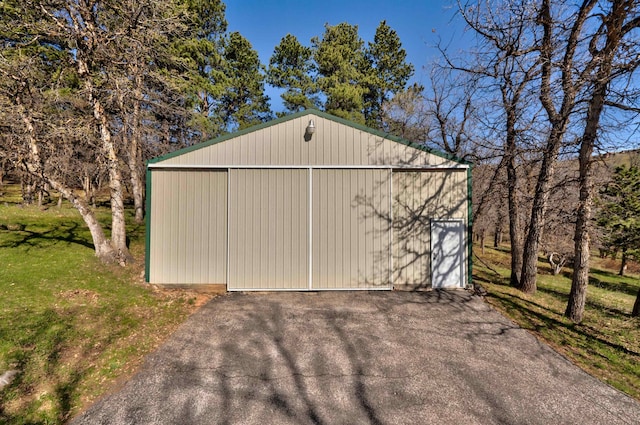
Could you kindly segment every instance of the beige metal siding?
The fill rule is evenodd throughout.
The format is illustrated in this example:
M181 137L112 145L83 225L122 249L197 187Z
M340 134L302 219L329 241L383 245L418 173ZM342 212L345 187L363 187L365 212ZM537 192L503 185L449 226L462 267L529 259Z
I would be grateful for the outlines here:
M444 158L418 150L363 130L311 114L309 114L246 134L156 163L166 165L270 165L357 165L387 165L442 166L459 167L460 164ZM316 132L308 142L304 140L305 129L310 119L315 120Z
M430 278L430 219L461 219L467 224L467 179L466 170L441 170L422 172L393 172L394 211L393 237L394 245L394 286L408 285L412 287L426 287L431 285ZM466 248L464 253L466 265Z
M227 172L210 170L200 171L176 171L154 170L151 174L150 270L149 283L170 284L209 284L226 283L227 249Z
M254 289L308 289L308 253L309 211L308 170L278 169L231 169L230 174L230 191L229 251L230 259L228 288L233 290Z
M390 229L388 224L390 217L390 171L382 169L318 169L313 171L312 180L313 192L313 224L312 273L314 289L339 289L390 288L389 264L390 260Z

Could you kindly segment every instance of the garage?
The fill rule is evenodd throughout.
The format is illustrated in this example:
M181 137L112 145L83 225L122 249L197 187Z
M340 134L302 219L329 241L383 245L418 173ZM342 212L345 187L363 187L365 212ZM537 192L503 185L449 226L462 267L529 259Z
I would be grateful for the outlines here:
M469 254L470 165L462 161L319 111L305 111L159 157L149 162L147 169L147 233L146 280L150 283L164 285L224 285L228 291L328 290L374 290L446 288L461 288L468 285L471 265Z

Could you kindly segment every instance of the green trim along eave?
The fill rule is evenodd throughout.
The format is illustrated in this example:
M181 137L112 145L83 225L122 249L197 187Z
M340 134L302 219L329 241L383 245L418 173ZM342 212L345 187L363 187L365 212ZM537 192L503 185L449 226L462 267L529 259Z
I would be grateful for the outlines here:
M207 141L183 148L167 154L159 156L149 160L147 164L152 164L160 162L194 151L201 149L247 134L292 120L307 115L313 115L351 127L416 149L436 156L462 164L471 165L469 161L457 157L446 153L429 148L423 145L408 141L408 140L377 130L368 127L327 113L316 109L307 109L286 116L263 123L232 133L227 134Z
M469 286L473 285L473 281L472 277L473 269L472 244L473 231L472 198L472 170L473 166L471 163L467 170L467 202L468 206L467 229L467 236L468 264L468 278L467 276Z
M146 193L145 200L145 268L145 280L148 284L150 281L150 240L151 236L150 232L151 216L151 171L147 162L146 169L146 176L145 189Z

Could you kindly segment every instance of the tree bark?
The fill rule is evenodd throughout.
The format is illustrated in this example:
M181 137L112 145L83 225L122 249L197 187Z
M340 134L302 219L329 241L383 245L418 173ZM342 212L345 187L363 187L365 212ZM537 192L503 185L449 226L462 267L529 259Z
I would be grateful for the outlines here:
M122 178L117 150L112 138L106 113L94 87L88 64L83 56L84 52L79 50L77 60L78 72L83 81L85 89L92 107L94 117L100 133L101 148L109 178L110 202L112 215L111 244L120 265L124 265L132 259L127 246L125 213L124 204L124 195L122 187ZM88 25L89 32L93 34L95 30L92 25Z
M144 219L144 186L140 172L141 157L140 153L141 137L141 117L142 81L142 77L137 71L135 79L135 85L133 102L132 127L131 138L129 148L129 162L130 176L134 201L135 215L135 222L142 223Z
M507 153L508 157L506 165L507 169L508 210L509 214L509 232L511 247L511 263L510 286L519 287L520 277L522 266L523 253L522 240L520 232L520 211L517 196L517 175L515 153L516 149L515 128L512 128L511 135L507 135ZM508 125L515 126L515 121ZM515 119L515 115L511 118Z
M545 217L551 181L554 174L555 163L557 158L561 141L561 134L558 130L554 129L551 134L545 151L536 186L530 220L529 228L523 249L523 254L521 280L519 284L519 289L525 293L531 294L536 292L537 288L536 277L537 279L537 267L539 247L545 222Z
M93 99L93 106L94 116L99 126L103 152L109 177L110 200L112 217L111 242L117 256L118 262L123 265L132 260L127 246L126 235L126 224L124 202L124 194L122 186L122 178L119 166L119 162L116 149L108 127L108 121L102 104L95 96Z
M502 205L498 209L498 214L495 225L494 232L494 237L493 244L494 248L498 248L502 241L502 234L503 230L504 216L503 212Z
M24 159L23 164L26 171L34 178L41 179L48 182L50 186L64 196L79 212L83 220L88 225L93 242L96 256L103 262L113 262L116 258L115 253L109 241L106 237L100 224L95 215L84 200L75 196L72 190L61 183L46 176L44 172L40 150L38 146L34 135L35 131L32 118L27 113L22 103L18 99L18 104L21 113L22 119L27 129L25 138L29 146L30 152L31 160Z
M553 86L551 82L558 70L554 69L554 52L557 42L554 30L556 25L551 12L551 0L542 0L538 21L543 26L543 35L539 48L541 62L540 101L548 116L551 127L545 148L536 186L528 230L523 250L523 264L519 289L526 293L535 293L536 287L538 253L544 225L550 187L559 152L571 115L575 108L576 93L586 84L586 79L574 78L576 65L574 61L585 22L588 18L590 12L596 4L597 0L585 0L580 7L564 44L563 60L559 66L561 85L562 100L559 110L557 110ZM588 76L595 65L593 61L586 64L580 76Z
M621 266L618 275L620 276L624 276L624 274L627 268L627 261L628 261L626 249L623 249L622 254L621 262Z
M610 14L604 17L603 22L606 26L606 41L604 47L598 51L595 46L590 48L594 60L599 62L592 96L590 100L586 118L586 123L581 143L579 158L580 172L579 176L580 196L574 237L575 245L575 258L571 289L565 316L576 323L580 323L583 317L588 283L590 247L590 238L588 224L591 219L594 188L592 174L592 156L596 141L601 114L604 106L612 72L612 64L623 34L622 30L632 2L614 2Z

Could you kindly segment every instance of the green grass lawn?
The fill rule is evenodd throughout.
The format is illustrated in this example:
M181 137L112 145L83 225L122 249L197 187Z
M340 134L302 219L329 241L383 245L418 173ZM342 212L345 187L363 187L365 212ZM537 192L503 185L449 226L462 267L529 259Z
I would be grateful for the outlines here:
M138 262L125 268L101 264L94 256L89 233L77 212L64 204L60 210L53 205L45 210L8 203L0 197L0 349L0 374L9 368L20 371L12 384L0 391L0 424L51 424L64 422L111 388L118 380L131 375L140 364L142 356L157 347L194 309L194 300L188 292L178 294L158 291L143 283L144 226L130 224L131 251ZM102 222L109 222L108 210L99 212Z
M526 295L508 285L509 267L509 252L505 249L486 249L484 256L477 248L473 250L485 262L497 271L499 276L479 261L474 262L474 280L488 290L487 301L524 328L532 332L586 371L635 398L640 400L640 318L632 318L630 315L640 283L638 276L618 276L616 270L604 268L610 262L594 258L591 272L584 321L580 324L574 324L563 316L567 303L571 282L571 270L566 268L557 276L552 276L548 264L539 262L538 291L533 295Z

